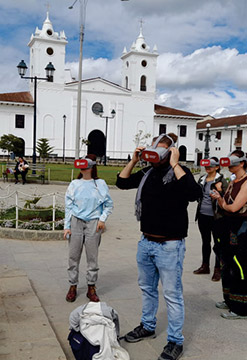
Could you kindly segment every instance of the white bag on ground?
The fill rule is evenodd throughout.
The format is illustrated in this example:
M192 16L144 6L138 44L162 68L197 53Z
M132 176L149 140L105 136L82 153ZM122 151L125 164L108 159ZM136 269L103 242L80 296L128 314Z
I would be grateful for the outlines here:
M105 303L103 302L90 302L87 304L76 308L70 315L70 326L76 331L80 331L83 336L93 345L100 345L100 353L95 353L92 360L130 360L128 352L123 348L120 345L118 341L119 331L119 326L118 315L116 311Z

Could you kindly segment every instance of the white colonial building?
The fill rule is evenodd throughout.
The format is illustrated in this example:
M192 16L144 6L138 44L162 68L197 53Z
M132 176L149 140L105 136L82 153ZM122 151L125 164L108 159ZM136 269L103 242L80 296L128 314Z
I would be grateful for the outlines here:
M209 145L209 156L224 157L234 150L241 150L247 153L247 115L237 115L239 116L234 116L216 119L209 116L205 118L197 123L196 148L197 157L196 158L196 163L199 164L201 158L205 157L205 136L207 132L210 138Z
M196 121L203 118L198 115L158 105L155 105L156 85L156 72L158 52L155 45L151 51L144 38L141 29L140 33L128 52L125 48L121 57L122 61L122 85L116 84L101 78L86 79L82 81L80 140L89 140L89 146L81 144L80 157L88 152L94 153L100 157L105 153L105 146L106 121L107 123L107 156L116 159L127 159L128 155L132 153L135 146L134 138L141 131L144 135L150 133L151 137L163 132L173 132L179 135L178 143L181 153L182 160L196 161L195 147L196 131ZM42 80L38 81L37 90L37 122L36 139L47 138L58 157L62 157L64 150L66 157L74 157L75 153L78 82L71 78L70 70L65 70L65 60L67 40L64 31L55 32L48 13L41 30L37 27L28 44L30 51L29 72L28 76L45 78L45 68L50 61L55 68L53 83ZM30 80L29 91L21 92L0 94L0 137L4 134L14 134L23 140L23 154L31 157L33 150L33 106L34 83ZM111 110L115 110L115 118L111 117ZM103 110L103 118L99 114L99 110Z

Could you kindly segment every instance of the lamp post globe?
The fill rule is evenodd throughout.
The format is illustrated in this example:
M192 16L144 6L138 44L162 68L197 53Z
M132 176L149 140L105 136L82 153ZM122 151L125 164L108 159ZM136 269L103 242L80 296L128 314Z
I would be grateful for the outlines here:
M55 69L53 64L51 63L53 62L49 62L49 63L46 67L45 69L47 78L47 81L51 82L53 81L53 77Z
M25 60L21 60L21 61L17 66L19 75L22 77L25 76L26 71L28 68L25 62L23 61Z
M52 82L53 80L53 76L55 69L52 63L50 61L48 65L47 65L45 69L47 76L46 78L39 77L35 76L25 76L26 72L28 68L24 60L21 60L19 64L17 66L18 72L21 78L24 79L29 79L33 81L34 81L34 104L33 125L33 156L32 154L33 160L33 164L36 164L36 128L37 108L37 80L43 80ZM35 174L35 170L33 170L34 175Z
M101 118L106 119L105 136L105 149L104 160L103 162L105 167L107 164L107 141L108 125L108 119L113 119L115 117L116 113L114 109L112 109L111 114L111 116L103 116L103 108L102 110L99 114Z

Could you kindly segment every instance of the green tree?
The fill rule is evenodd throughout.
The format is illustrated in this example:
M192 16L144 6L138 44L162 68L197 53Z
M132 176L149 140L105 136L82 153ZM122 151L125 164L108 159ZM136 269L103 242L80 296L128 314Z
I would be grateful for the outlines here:
M36 150L39 154L40 158L42 158L44 163L46 158L50 157L49 156L53 151L54 147L50 146L49 144L49 140L46 138L41 138L37 141Z
M23 141L19 138L12 134L7 134L9 135L4 134L0 139L0 147L5 153L7 150L8 154L7 157L9 161L9 156L10 152L12 152L16 154L16 155L23 156L22 152L23 150Z

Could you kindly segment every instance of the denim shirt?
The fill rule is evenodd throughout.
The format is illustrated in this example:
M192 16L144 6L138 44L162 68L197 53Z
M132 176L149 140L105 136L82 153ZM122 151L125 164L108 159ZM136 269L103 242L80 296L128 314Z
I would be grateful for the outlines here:
M107 221L107 217L112 213L113 206L113 202L110 196L108 187L104 180L100 179L94 180L84 180L83 178L74 180L70 183L65 195L65 214L64 229L70 229L71 225L71 217L74 216L80 219L85 221L89 221L94 219L98 219L103 222Z

